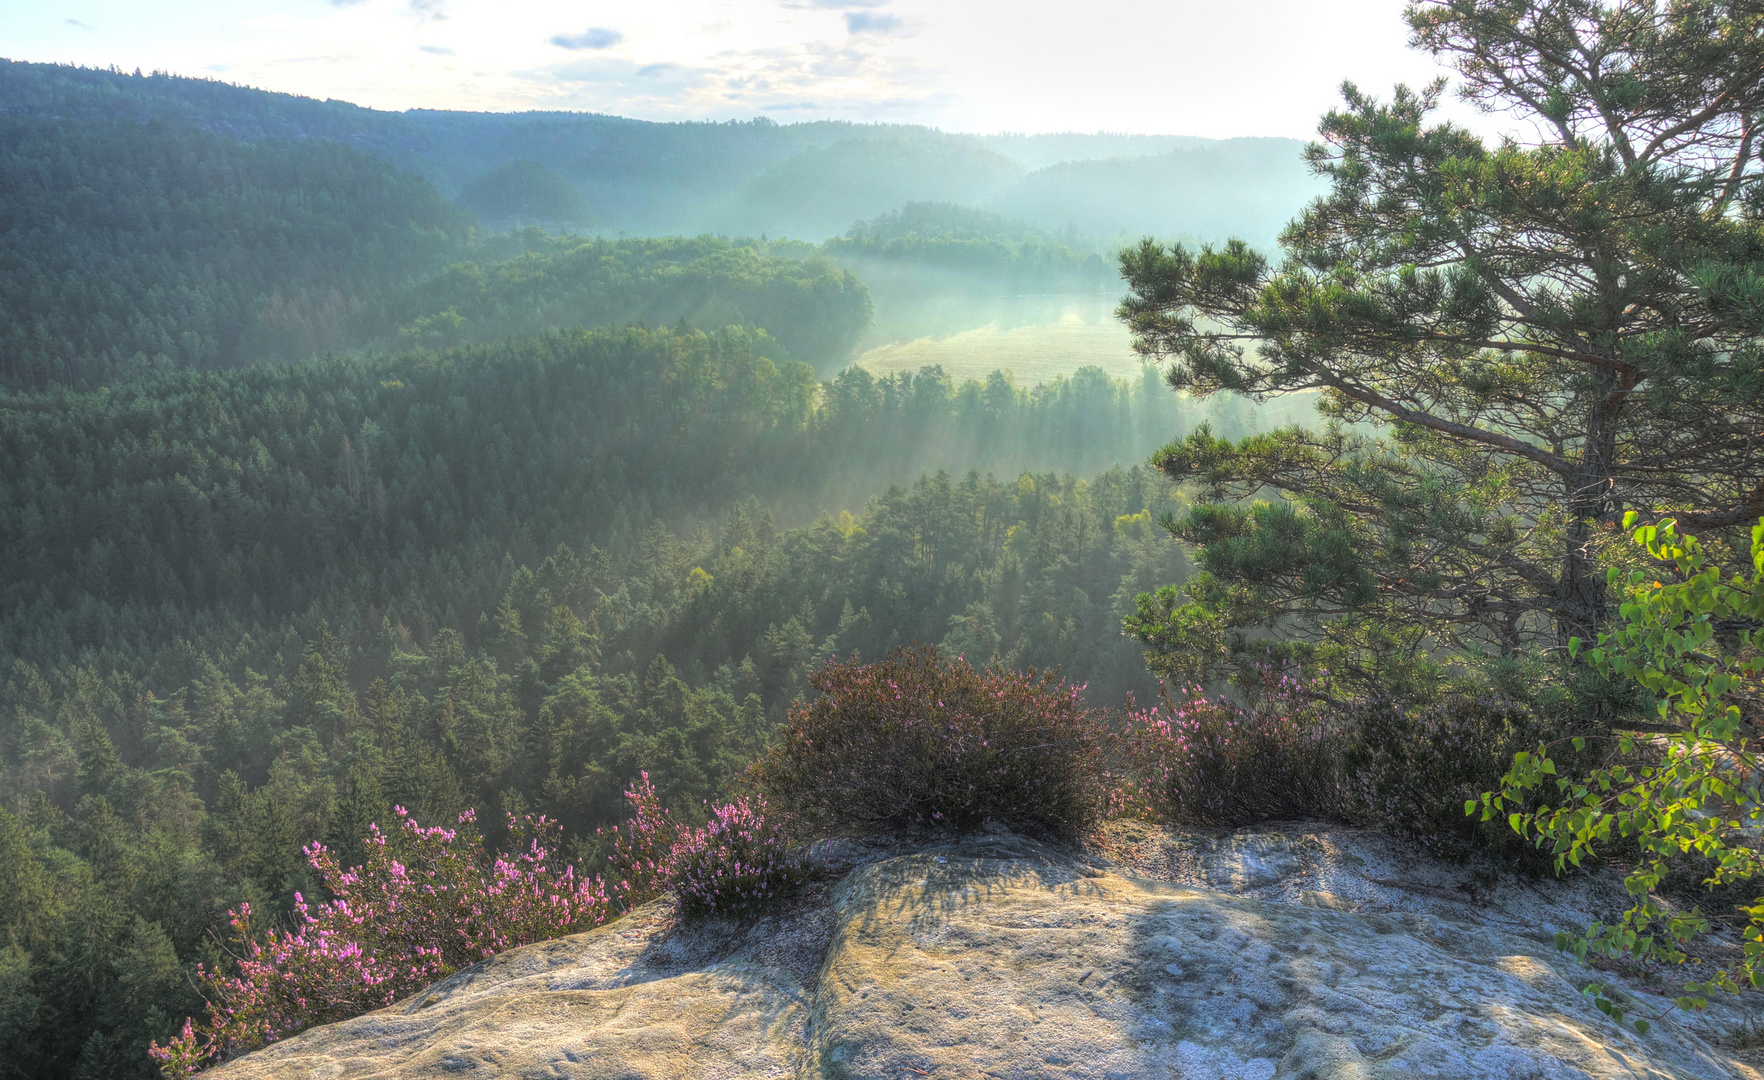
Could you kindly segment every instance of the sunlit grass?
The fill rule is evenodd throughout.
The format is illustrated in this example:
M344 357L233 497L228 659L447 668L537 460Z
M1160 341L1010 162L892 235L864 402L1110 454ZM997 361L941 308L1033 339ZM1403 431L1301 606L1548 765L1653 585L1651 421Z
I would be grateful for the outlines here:
M880 345L862 353L856 362L876 374L915 371L928 365L940 365L954 380L983 379L993 370L1012 371L1019 385L1033 385L1087 366L1096 366L1117 377L1138 376L1142 360L1131 350L1131 337L1125 325L1113 318L1088 319L1070 312L1055 321L1038 325L1002 326L997 322L945 335L923 337Z

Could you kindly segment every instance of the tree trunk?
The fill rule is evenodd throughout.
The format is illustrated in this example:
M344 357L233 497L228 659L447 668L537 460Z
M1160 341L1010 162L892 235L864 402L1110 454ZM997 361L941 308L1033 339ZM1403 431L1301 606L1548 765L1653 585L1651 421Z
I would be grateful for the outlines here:
M1571 636L1592 642L1608 617L1608 589L1605 576L1593 550L1594 525L1614 512L1617 411L1621 406L1621 396L1616 393L1616 375L1606 370L1592 377L1591 397L1594 403L1587 420L1581 463L1568 482L1565 500L1569 518L1564 538L1564 559L1557 612L1555 619L1559 642L1565 649Z

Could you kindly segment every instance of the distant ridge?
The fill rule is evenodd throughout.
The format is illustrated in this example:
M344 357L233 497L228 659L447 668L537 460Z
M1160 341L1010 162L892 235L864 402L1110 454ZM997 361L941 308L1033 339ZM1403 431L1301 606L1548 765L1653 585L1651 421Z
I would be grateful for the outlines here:
M585 202L584 218L605 232L636 234L750 233L818 240L842 233L854 223L914 201L940 200L979 205L1051 229L1076 226L1097 235L1152 233L1218 239L1234 233L1266 247L1284 222L1322 188L1305 172L1298 141L1086 133L966 135L919 126L820 121L780 125L764 117L744 122L652 122L594 113L552 112L486 113L417 109L397 113L182 76L0 60L0 116L81 121L128 118L187 125L237 141L327 140L386 160L426 179L450 201L486 174L517 162L532 162L570 185Z

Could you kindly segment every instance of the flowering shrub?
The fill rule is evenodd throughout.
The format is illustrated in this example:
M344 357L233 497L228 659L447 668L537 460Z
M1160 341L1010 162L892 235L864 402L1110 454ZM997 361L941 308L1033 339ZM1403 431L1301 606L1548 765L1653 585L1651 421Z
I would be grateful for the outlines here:
M1349 791L1343 807L1350 820L1405 837L1435 856L1459 859L1475 848L1484 850L1519 868L1538 873L1549 865L1549 857L1519 840L1500 822L1485 822L1464 816L1465 803L1498 786L1517 752L1559 734L1521 705L1493 697L1454 696L1422 708L1397 701L1360 703L1348 711L1356 735L1345 760Z
M321 844L306 849L309 861L335 899L315 907L296 894L294 929L260 931L249 903L230 912L239 972L233 976L199 967L198 976L210 994L208 1017L200 1029L188 1019L180 1035L149 1050L170 1078L180 1080L205 1065L288 1036L308 1026L357 1015L384 1006L459 969L509 948L590 928L605 921L612 906L600 880L578 878L573 867L558 869L551 864L557 826L545 818L509 818L512 856L487 854L470 811L460 817L458 829L422 828L398 807L398 827L390 837L372 826L365 865L344 871Z
M675 891L682 915L747 914L796 890L811 877L811 868L801 856L790 853L788 841L777 821L766 819L764 799L739 798L733 803L713 808L708 822L700 828L680 832L668 856L666 881Z
M1342 725L1326 720L1295 677L1278 670L1269 674L1252 708L1241 707L1223 698L1207 699L1196 686L1176 694L1164 689L1160 706L1128 712L1126 753L1139 796L1161 819L1190 824L1232 826L1282 818L1338 816L1342 793L1342 753L1346 737Z
M772 805L806 830L873 832L906 826L970 830L989 820L1009 826L1070 835L1094 821L1103 803L1106 779L1100 751L1105 730L1081 698L1082 687L1064 685L1056 675L975 669L964 659L942 661L933 647L896 650L887 660L869 665L831 660L809 679L819 697L793 709L772 751L752 770L751 777Z
M390 837L371 825L365 865L343 871L323 844L306 848L309 861L335 899L314 908L296 893L294 930L261 929L248 903L230 912L238 974L197 969L210 995L209 1014L200 1029L191 1019L167 1045L149 1049L171 1080L309 1027L378 1009L473 963L515 947L592 928L667 888L676 889L683 914L747 912L793 890L811 875L806 863L790 854L781 831L765 818L763 802L743 800L710 809L710 822L696 829L681 826L663 809L646 773L626 794L633 818L612 832L613 865L621 877L610 891L600 878L578 877L574 867L552 865L558 825L544 818L508 816L509 847L518 853L499 857L486 852L471 810L460 816L458 829L422 828L397 806L398 827Z
M666 887L674 849L683 829L662 806L646 771L641 773L639 781L624 793L631 816L625 825L597 831L598 835L611 838L612 891L623 909L627 910L656 896Z
M790 852L787 837L778 822L766 815L764 799L738 798L735 802L708 808L709 821L699 828L679 824L661 805L646 772L626 795L633 816L624 827L612 829L612 864L619 881L612 889L624 907L634 906L666 889L674 890L682 916L748 914L795 891L812 876L813 869L804 859Z

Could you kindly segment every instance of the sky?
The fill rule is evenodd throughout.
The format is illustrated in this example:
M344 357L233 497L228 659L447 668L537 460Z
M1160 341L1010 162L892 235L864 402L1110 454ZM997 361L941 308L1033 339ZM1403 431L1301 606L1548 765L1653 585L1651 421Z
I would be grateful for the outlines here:
M964 132L1105 131L1206 136L1310 136L1345 78L1385 96L1395 82L1423 83L1441 73L1428 56L1407 49L1401 0L1094 0L1053 4L1020 0L441 0L0 0L0 54L11 59L160 70L386 109L579 110L650 119L830 119L921 123ZM1451 105L1453 118L1472 118L1466 106Z

